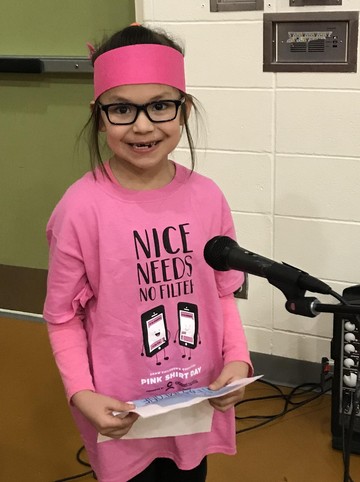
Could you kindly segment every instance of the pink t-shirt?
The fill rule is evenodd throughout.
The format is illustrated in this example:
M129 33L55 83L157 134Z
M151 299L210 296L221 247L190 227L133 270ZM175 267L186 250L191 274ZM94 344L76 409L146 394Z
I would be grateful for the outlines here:
M243 283L243 274L237 271L215 272L204 262L203 251L206 241L217 235L235 236L230 210L224 196L213 181L176 164L176 174L173 180L163 188L147 191L133 191L122 188L106 165L111 181L98 170L96 181L90 172L70 187L55 209L48 223L47 233L50 249L48 288L44 311L56 360L69 398L79 390L90 389L123 401L138 399L195 386L207 386L216 379L226 362L241 360L250 363L245 336L238 316L224 318L224 309L219 299L234 292ZM97 444L97 432L76 409L71 408L84 441L93 468L101 482L125 482L143 470L157 457L170 457L181 469L190 469L199 464L205 455L216 452L235 454L235 423L233 409L223 414L215 411L211 432L191 435L134 440L113 440Z

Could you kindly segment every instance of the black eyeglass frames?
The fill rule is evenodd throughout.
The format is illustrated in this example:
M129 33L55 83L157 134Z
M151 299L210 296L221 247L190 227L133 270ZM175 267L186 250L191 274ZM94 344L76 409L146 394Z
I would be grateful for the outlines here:
M155 123L168 122L174 120L178 113L179 108L185 101L185 97L178 100L159 100L143 104L123 103L99 104L101 110L104 111L109 122L114 125L129 125L135 123L141 111L143 111L149 120Z

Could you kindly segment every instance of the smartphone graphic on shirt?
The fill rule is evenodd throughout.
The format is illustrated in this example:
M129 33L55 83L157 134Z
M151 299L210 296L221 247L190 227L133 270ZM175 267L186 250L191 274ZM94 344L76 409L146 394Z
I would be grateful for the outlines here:
M196 348L197 344L198 334L198 307L194 304L181 302L177 304L178 312L179 344L186 347L191 348Z
M141 318L143 335L143 339L146 355L151 357L169 345L164 305L160 305L155 308L148 311L142 314Z

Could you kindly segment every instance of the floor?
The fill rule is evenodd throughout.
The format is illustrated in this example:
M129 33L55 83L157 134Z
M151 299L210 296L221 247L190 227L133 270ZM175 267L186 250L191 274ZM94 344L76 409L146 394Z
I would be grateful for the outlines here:
M0 377L3 386L0 401L1 407L0 482L50 482L86 471L76 460L76 452L82 445L67 408L61 383L52 358L44 325L40 323L0 318L0 337L1 341L0 360ZM238 455L230 457L215 455L209 457L209 470L207 482L343 482L342 453L331 448L331 395L324 395L318 399L262 427L237 435ZM238 408L238 416L275 414L283 408L278 400L265 400L248 403ZM274 389L256 382L247 388L247 398L274 394ZM360 482L360 455L352 454L350 461L350 472L354 482ZM238 430L250 427L250 422L237 422ZM90 476L74 480L87 482L95 480Z
M210 460L210 472L208 482L222 481L247 482L343 482L343 468L342 453L331 448L331 395L325 395L265 426L237 435L238 455L232 458L216 456ZM270 415L281 412L283 405L276 401L250 402L248 407L244 406L241 410L241 416L260 414ZM274 390L266 387L257 382L247 389L247 397L257 397L275 394ZM354 482L360 482L360 455L353 454L350 461L350 471ZM249 427L250 423L240 422L238 429Z

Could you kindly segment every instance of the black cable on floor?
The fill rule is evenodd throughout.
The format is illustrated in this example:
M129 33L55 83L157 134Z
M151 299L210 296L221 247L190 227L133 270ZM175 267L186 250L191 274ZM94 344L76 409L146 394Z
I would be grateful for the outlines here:
M81 454L85 449L85 447L83 445L78 451L76 455L76 460L82 465L90 467L92 466L87 462L82 459L81 458Z
M92 470L88 470L90 471L85 472L75 475L60 479L53 481L54 482L66 482L74 480L90 475L92 475L94 479L97 479L95 472ZM85 466L91 467L91 466L88 462L84 461L81 457L81 453L84 451L85 447L83 446L77 451L76 458L77 462Z
M272 422L290 412L297 409L314 400L331 390L331 387L325 388L318 383L306 383L293 388L287 395L282 391L280 387L265 380L260 379L258 382L269 386L279 392L279 394L245 399L235 405L238 406L251 402L262 400L278 399L284 401L284 405L281 411L278 413L270 415L257 415L240 417L236 416L236 420L261 420L263 421L250 427L236 431L237 434L243 433L265 425ZM317 388L321 391L313 396L305 400L298 402L294 401L294 397L303 396L308 393L313 393Z
M94 474L92 470L90 471L75 475L61 479L59 479L52 482L66 482L70 481L84 477L88 475Z

